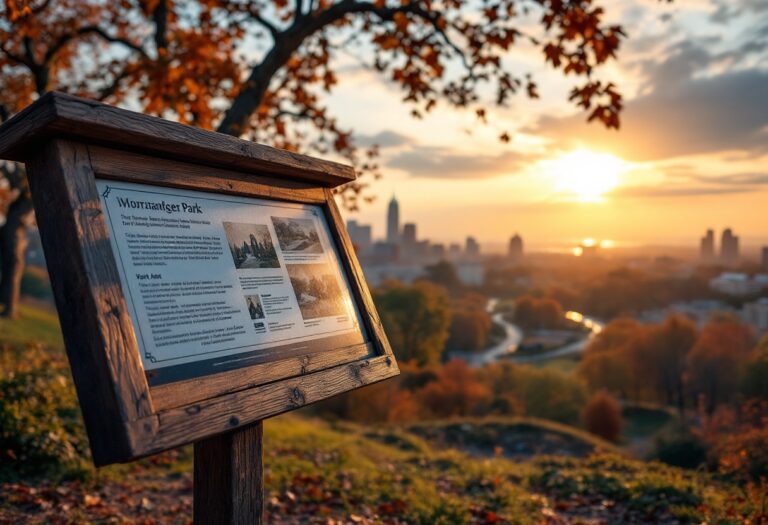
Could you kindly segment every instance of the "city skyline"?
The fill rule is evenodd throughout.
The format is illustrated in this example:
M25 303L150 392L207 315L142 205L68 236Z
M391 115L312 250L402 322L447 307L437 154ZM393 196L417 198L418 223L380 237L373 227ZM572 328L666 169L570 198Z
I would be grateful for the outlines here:
M422 239L429 239L431 243L444 245L447 251L452 245L458 244L464 247L467 237L473 237L482 248L483 255L508 255L511 236L518 235L523 237L527 253L571 253L585 243L598 245L602 249L617 251L624 249L639 250L645 248L658 250L654 255L663 255L665 248L677 252L686 251L691 258L701 258L702 238L696 239L697 231L704 229L693 230L675 239L654 238L633 240L606 238L590 235L577 236L566 238L557 238L547 237L540 239L526 235L526 231L515 229L512 225L504 238L493 238L483 237L481 233L469 231L464 235L457 233L456 237L434 238L425 232L433 231L429 224L412 219L412 210L408 209L407 222L400 222L403 216L398 196L393 193L382 216L370 222L362 220L363 214L343 211L351 235L362 228L372 244L378 242L389 242L391 212L396 209L398 230L402 236L406 236L404 232L412 228L414 239L417 231ZM763 251L768 245L768 235L752 237L741 235L740 230L730 227L726 225L706 228L713 232L714 261L722 258L721 250L722 238L714 239L715 232L737 232L737 259L752 262L761 262L765 256Z

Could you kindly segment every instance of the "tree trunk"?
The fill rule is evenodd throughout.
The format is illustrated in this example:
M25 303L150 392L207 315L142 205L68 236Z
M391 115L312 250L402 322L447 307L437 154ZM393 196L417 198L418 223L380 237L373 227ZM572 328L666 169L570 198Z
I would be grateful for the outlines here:
M2 317L17 318L21 283L25 265L25 254L28 243L28 228L32 221L34 215L31 197L28 192L23 192L8 208L5 225L0 230L0 304L6 305Z

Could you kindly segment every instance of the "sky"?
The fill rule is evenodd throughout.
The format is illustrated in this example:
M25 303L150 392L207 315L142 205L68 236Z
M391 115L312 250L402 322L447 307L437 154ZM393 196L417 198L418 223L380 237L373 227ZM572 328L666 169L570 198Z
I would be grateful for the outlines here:
M342 125L355 129L359 144L379 143L384 177L371 185L377 201L346 217L374 225L374 236L384 236L386 205L393 194L400 203L402 221L417 223L419 237L448 243L473 235L490 249L502 247L513 233L520 232L529 247L544 248L567 245L583 238L611 239L618 245L695 245L706 229L732 227L750 249L768 241L766 205L768 194L768 0L678 0L672 3L643 0L603 0L608 20L622 23L628 35L615 62L599 73L599 78L617 83L626 99L621 131L603 129L566 101L573 82L545 65L540 50L521 44L511 52L507 62L514 72L532 73L540 88L541 98L533 101L519 94L507 108L489 110L489 125L479 124L473 113L441 108L419 121L409 117L410 108L401 103L401 93L377 74L358 67L352 50L339 83L327 103ZM501 130L509 130L513 140L503 145L497 138Z

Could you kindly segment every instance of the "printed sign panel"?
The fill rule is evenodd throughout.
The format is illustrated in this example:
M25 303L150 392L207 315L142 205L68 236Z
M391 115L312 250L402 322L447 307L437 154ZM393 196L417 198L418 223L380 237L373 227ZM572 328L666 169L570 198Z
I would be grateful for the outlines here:
M301 355L360 344L369 341L323 213L319 206L174 189L134 183L97 180L97 186L107 219L111 243L129 308L149 385L153 386Z

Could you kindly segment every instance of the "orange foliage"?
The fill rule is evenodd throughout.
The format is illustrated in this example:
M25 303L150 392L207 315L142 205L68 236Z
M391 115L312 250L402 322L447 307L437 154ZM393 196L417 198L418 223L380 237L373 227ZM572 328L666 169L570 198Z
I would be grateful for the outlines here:
M437 373L437 379L427 385L417 392L417 398L429 413L437 417L467 416L475 414L481 406L487 405L492 400L492 394L488 387L478 381L473 372L465 362L460 360L452 360L441 368Z
M618 441L623 425L621 407L617 400L607 392L603 390L596 393L589 399L582 412L582 419L585 426L588 431L605 439L614 442Z
M736 392L739 382L741 369L754 345L754 335L750 327L736 321L726 319L712 321L702 331L688 358L690 388L694 394L703 397L707 413L712 414L719 403L729 401Z

